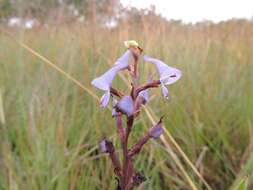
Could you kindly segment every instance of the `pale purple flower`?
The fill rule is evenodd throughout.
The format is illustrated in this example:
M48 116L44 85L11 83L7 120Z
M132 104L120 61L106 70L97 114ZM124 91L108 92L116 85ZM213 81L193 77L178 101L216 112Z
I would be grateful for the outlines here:
M178 80L179 80L182 74L183 73L179 70L175 68L169 66L163 62L161 60L150 57L145 55L144 57L144 61L149 62L155 65L159 73L160 77L161 86L163 95L164 97L168 98L168 91L164 85L169 85L174 83Z
M160 75L160 82L164 84L165 85L169 85L174 83L180 78L182 74L181 71L175 68L169 66L163 62L161 60L150 57L145 55L144 58L145 61L148 62L155 64L156 67Z
M150 128L148 132L151 137L155 139L158 139L163 132L162 121L160 120L156 125Z
M106 107L104 106L108 105L110 97L110 88L112 84L112 82L118 72L121 70L128 68L129 64L128 65L130 57L131 59L132 54L130 50L128 50L122 55L124 56L120 57L112 67L102 75L100 77L96 78L92 81L92 85L101 90L105 91L105 94L101 97L100 102L100 106L102 107Z
M131 96L123 96L121 100L117 103L116 108L120 111L128 116L129 116L133 115L134 111L134 104L133 100Z

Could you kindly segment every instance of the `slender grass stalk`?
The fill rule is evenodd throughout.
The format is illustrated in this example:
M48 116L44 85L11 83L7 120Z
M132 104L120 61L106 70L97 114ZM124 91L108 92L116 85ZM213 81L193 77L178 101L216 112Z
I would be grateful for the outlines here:
M4 111L3 98L3 93L1 87L0 90L0 121L4 126L5 122L5 115Z

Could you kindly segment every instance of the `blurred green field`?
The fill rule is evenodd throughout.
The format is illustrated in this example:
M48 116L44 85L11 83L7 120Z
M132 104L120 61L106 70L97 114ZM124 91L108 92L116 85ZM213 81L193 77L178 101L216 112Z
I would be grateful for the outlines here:
M177 23L166 24L161 23L154 27L151 21L145 21L139 26L123 24L117 29L94 28L79 25L59 26L29 30L7 30L18 39L47 58L73 76L100 97L101 93L90 86L91 80L105 71L125 51L123 40L135 39L142 45L145 53L161 59L170 65L183 70L183 78L174 85L170 86L171 100L166 102L158 89L150 90L153 98L148 107L153 117L165 116L165 125L182 149L214 190L226 190L246 175L252 176L253 166L253 89L253 24L245 21L235 21L225 22L215 25L184 26ZM0 32L0 100L0 159L0 190L40 190L82 190L115 189L116 183L109 158L98 151L97 144L105 136L118 143L114 123L109 109L101 110L94 98L39 59L21 47L14 41ZM190 190L189 185L161 141L150 141L135 161L136 167L145 173L148 179L139 189L156 190ZM143 111L135 126L130 142L133 143L152 123ZM198 189L205 189L202 183L167 138L166 139ZM148 73L152 73L156 68L141 62L142 82L147 79ZM121 76L113 83L124 91L129 90ZM126 82L130 78L124 73L123 77ZM249 182L253 183L251 176Z

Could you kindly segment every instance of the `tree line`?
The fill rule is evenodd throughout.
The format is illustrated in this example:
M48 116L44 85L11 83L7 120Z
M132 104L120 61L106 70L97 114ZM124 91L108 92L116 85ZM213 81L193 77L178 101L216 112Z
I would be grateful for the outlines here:
M88 19L94 15L94 13L102 18L103 17L111 17L116 15L119 9L120 11L121 5L119 0L0 0L0 20L6 19L12 16L17 16L24 17L29 16L35 17L41 19L46 19L50 14L48 13L54 13L60 11L64 12L64 14L78 16L82 16Z

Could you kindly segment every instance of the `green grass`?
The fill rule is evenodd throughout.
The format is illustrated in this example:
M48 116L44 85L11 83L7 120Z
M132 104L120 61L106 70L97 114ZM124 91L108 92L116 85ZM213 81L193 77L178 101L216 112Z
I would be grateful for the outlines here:
M90 81L103 72L124 52L123 40L134 39L143 45L145 53L152 55L183 71L183 78L174 85L170 86L171 99L169 102L163 99L158 89L150 91L155 97L149 104L152 113L158 116L165 115L165 125L172 135L189 158L194 164L198 161L198 169L209 184L215 190L225 190L245 176L252 174L253 98L253 43L252 38L253 26L249 23L223 23L216 25L198 27L159 24L156 29L148 22L144 22L144 29L131 27L127 29L125 25L119 29L111 31L104 29L98 29L95 35L87 27L77 26L43 29L37 29L29 31L9 31L16 34L16 38L22 41L76 78L87 87L91 88ZM104 189L115 189L116 182L113 176L113 172L109 158L99 153L97 149L98 142L105 136L110 138L117 143L116 129L109 110L101 110L95 99L66 78L50 68L42 61L19 46L9 38L0 33L0 85L3 111L5 122L1 118L0 125L0 189L29 189L36 190L41 189L54 190L85 189L89 190ZM152 141L147 144L135 162L137 168L145 173L148 179L139 189L169 189L174 190L189 189L187 182L173 160L160 141ZM152 123L144 112L136 123L130 142L134 143L137 139ZM205 189L198 178L187 164L183 160L180 154L175 150L187 172L199 189ZM141 64L142 81L146 80L148 74L154 70L152 66ZM127 87L119 76L114 84L126 91ZM249 178L249 184L253 184L252 178ZM95 91L100 96L102 92Z

